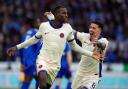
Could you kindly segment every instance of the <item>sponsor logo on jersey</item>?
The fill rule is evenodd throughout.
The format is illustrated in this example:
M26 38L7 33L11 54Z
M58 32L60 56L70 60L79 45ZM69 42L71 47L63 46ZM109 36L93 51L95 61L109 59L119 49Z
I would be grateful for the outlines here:
M49 33L50 32L46 32L44 33L45 35Z

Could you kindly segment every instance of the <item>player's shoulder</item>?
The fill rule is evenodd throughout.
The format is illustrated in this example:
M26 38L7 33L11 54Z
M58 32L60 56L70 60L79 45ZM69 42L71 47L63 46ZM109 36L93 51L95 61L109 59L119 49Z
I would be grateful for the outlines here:
M39 27L40 30L40 28L44 28L48 26L49 26L49 21L45 21L47 22L42 22Z
M63 24L64 26L65 27L71 30L72 31L73 31L72 27L69 23L65 23Z
M100 42L104 42L108 44L109 42L107 38L103 37L102 36L99 40Z
M84 36L90 37L90 34L88 33L82 32Z
M39 25L42 26L49 25L49 21L45 21L47 22L43 22Z
M108 41L108 39L104 37L101 37L100 40L107 41Z
M72 26L68 23L64 23L63 25L71 27Z

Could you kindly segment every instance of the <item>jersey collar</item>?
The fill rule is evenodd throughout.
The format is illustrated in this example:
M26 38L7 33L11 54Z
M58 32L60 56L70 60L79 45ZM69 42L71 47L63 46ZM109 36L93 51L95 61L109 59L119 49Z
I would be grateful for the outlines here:
M58 29L62 27L63 25L64 24L60 24L58 27L54 27L53 25L53 21L55 20L50 20L49 23L51 26L52 27L56 29Z

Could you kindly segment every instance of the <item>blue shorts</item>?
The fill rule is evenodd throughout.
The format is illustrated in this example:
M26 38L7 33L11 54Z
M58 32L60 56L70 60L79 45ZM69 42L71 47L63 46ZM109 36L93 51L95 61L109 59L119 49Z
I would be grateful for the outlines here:
M57 75L56 78L62 78L63 76L68 79L71 78L72 74L71 76L71 72L68 68L66 69L60 69L60 70Z
M25 69L24 72L26 76L33 77L37 74L36 72L36 68L33 64L33 66L31 66Z

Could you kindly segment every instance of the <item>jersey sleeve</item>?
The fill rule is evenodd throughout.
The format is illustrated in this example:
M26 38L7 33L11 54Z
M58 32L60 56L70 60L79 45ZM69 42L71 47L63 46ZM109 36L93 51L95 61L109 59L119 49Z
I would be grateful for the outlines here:
M74 41L74 35L73 30L70 24L67 24L67 27L70 33L69 34L67 38L68 42L72 41L73 39Z
M73 32L71 32L68 37L67 39L70 46L73 50L82 54L83 55L87 56L92 57L92 55L93 53L89 51L84 49L77 44L74 38L74 36Z
M84 33L82 32L75 32L75 38L79 40L81 43L84 37Z
M16 44L17 49L21 49L27 47L28 47L38 42L39 40L40 38L41 40L42 34L42 26L40 26L40 28L36 34L37 35L35 35L21 43L17 45Z
M73 32L70 32L70 33L67 38L67 41L70 42L74 40L75 40Z
M42 30L44 29L43 26L44 28L43 22L39 27L39 29L37 33L35 34L35 38L40 39L42 38Z

